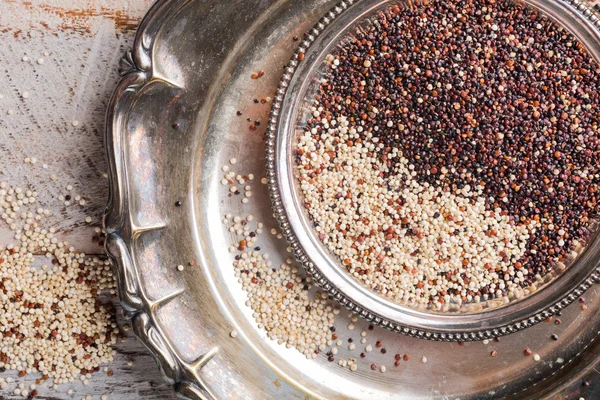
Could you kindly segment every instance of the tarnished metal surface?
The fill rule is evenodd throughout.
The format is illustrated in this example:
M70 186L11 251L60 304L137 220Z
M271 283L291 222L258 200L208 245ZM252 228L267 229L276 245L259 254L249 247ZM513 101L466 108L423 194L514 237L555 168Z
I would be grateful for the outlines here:
M369 342L383 341L389 353L372 352L365 361L358 357L360 347L353 351L341 346L337 358L357 357L360 368L354 373L320 356L313 361L269 339L256 325L232 266L233 254L227 250L234 238L221 222L223 214L252 215L265 224L265 232L277 224L272 215L267 187L255 181L251 203L243 205L219 183L223 175L220 169L233 156L239 161L233 168L239 173L264 177L264 145L262 131L249 131L246 118L265 121L270 107L252 100L274 95L283 70L298 44L291 39L309 30L336 2L331 0L283 1L249 0L232 3L213 0L163 0L153 7L139 32L133 53L124 64L125 74L109 107L107 138L112 194L105 223L109 236L107 247L118 270L121 298L143 343L154 352L165 376L180 395L194 399L392 399L534 399L597 394L598 334L600 293L595 285L586 294L587 311L574 304L562 311L562 324L544 323L502 338L500 342L459 344L427 341L376 328L368 334ZM260 237L260 244L276 266L287 258L286 243L269 234ZM338 336L357 339L367 323L358 321L354 330L347 330L349 319L343 312L335 318ZM393 368L394 353L411 354L412 360ZM541 356L539 363L522 354L526 346ZM371 363L389 366L385 374L369 369ZM264 69L266 75L258 80L250 79L251 74ZM580 384L583 376L595 383L587 388ZM229 337L232 330L239 332L236 339ZM178 264L186 265L184 272L176 269ZM427 363L420 363L421 356L429 358ZM560 340L548 338L555 332ZM489 357L493 348L499 356ZM235 116L240 109L244 117Z

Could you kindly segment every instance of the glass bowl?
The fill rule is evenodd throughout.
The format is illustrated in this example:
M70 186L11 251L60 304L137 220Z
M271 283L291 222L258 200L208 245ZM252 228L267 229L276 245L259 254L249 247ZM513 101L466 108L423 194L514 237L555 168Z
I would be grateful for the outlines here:
M273 103L267 134L266 150L268 183L275 214L285 236L298 259L312 276L315 282L324 288L330 296L360 316L388 329L412 336L441 341L470 341L501 336L515 332L547 319L578 298L600 278L600 244L596 234L591 235L585 246L577 250L577 255L554 266L550 272L532 286L512 296L467 303L447 303L440 307L395 302L369 289L351 275L336 256L322 243L306 210L295 170L295 151L299 134L303 134L309 111L309 106L314 97L327 66L324 61L349 34L370 23L378 13L396 4L406 7L419 7L419 1L345 0L329 12L304 38L297 52L287 67ZM600 22L590 9L577 0L520 0L525 4L535 8L574 34L596 60L600 59ZM598 227L594 223L589 230L596 233Z

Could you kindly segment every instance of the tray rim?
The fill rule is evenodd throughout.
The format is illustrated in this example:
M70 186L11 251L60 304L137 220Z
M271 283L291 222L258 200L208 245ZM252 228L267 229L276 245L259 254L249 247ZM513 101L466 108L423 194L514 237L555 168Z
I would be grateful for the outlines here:
M568 290L562 298L535 311L530 310L516 321L501 323L491 328L486 327L465 331L437 329L413 326L406 322L396 321L379 314L367 306L360 305L357 301L334 285L330 279L313 261L304 249L300 240L293 227L301 224L301 222L294 222L295 216L290 217L283 194L286 190L288 182L282 176L287 170L286 166L282 172L279 143L285 112L281 112L287 97L288 90L295 76L301 61L299 57L307 52L320 35L335 21L341 17L349 9L363 0L343 0L313 26L303 39L286 67L273 101L267 129L265 149L268 186L274 213L284 236L293 250L296 258L319 285L334 299L353 312L381 327L409 336L430 340L447 342L476 341L509 335L539 323L558 313L584 294L591 286L600 281L600 265L592 268L578 285ZM600 35L600 20L582 0L551 0L583 17Z
M123 157L124 151L123 137L127 130L125 123L129 111L135 100L135 95L141 91L152 82L155 73L152 53L156 38L163 24L178 7L184 4L189 0L156 0L149 9L140 23L130 50L125 53L119 64L119 82L108 104L105 121L104 143L108 165L109 190L107 204L103 219L103 223L106 233L105 250L113 266L117 282L117 290L125 319L131 320L134 334L150 352L157 363L165 380L172 385L175 392L179 397L196 400L213 400L215 397L199 376L199 372L214 355L214 352L208 352L191 365L181 360L158 325L155 313L158 305L166 303L182 293L176 292L160 300L153 300L145 294L132 252L132 243L135 237L143 232L163 229L165 226L152 226L148 227L136 226L131 219L129 188L126 181L128 173Z

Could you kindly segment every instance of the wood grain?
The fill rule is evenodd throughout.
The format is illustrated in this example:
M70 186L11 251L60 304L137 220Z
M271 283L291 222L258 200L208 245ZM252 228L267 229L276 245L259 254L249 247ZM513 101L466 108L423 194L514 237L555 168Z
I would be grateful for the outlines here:
M40 205L54 211L51 222L59 231L59 238L68 240L77 250L90 254L99 254L104 251L93 237L97 235L95 228L100 226L107 197L106 165L103 144L104 118L107 104L118 79L117 67L120 59L131 44L137 25L152 1L148 0L50 0L38 1L0 0L0 146L0 180L37 191ZM106 393L110 399L174 399L170 386L164 383L155 362L137 340L131 337L116 346L118 353L115 362L108 367L115 373L111 378L104 372L95 373L87 386L80 381L54 389L45 383L38 388L40 399L62 399L81 398L90 395L95 399ZM58 196L68 194L81 195L87 204L65 206ZM0 227L0 244L11 243L12 235L7 229ZM16 378L16 374L7 372L0 375L3 379L10 376L30 385L37 377ZM0 399L23 398L12 394L14 382L5 393L0 392ZM24 163L26 157L38 159L36 164ZM94 218L91 224L84 222L87 216ZM74 187L70 194L66 189L69 184ZM70 389L75 390L72 396L66 393Z

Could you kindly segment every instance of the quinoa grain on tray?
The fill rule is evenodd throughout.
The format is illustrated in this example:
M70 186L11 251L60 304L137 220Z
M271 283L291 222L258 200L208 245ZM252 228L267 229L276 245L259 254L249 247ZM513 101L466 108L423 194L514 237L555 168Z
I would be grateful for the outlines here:
M320 238L354 276L375 291L393 300L437 306L450 302L461 303L517 295L544 278L556 264L572 257L590 235L590 224L598 217L598 137L600 74L597 63L571 34L533 9L505 0L470 0L461 2L434 0L416 9L393 7L349 37L325 60L328 64L297 146L296 166L305 203Z

